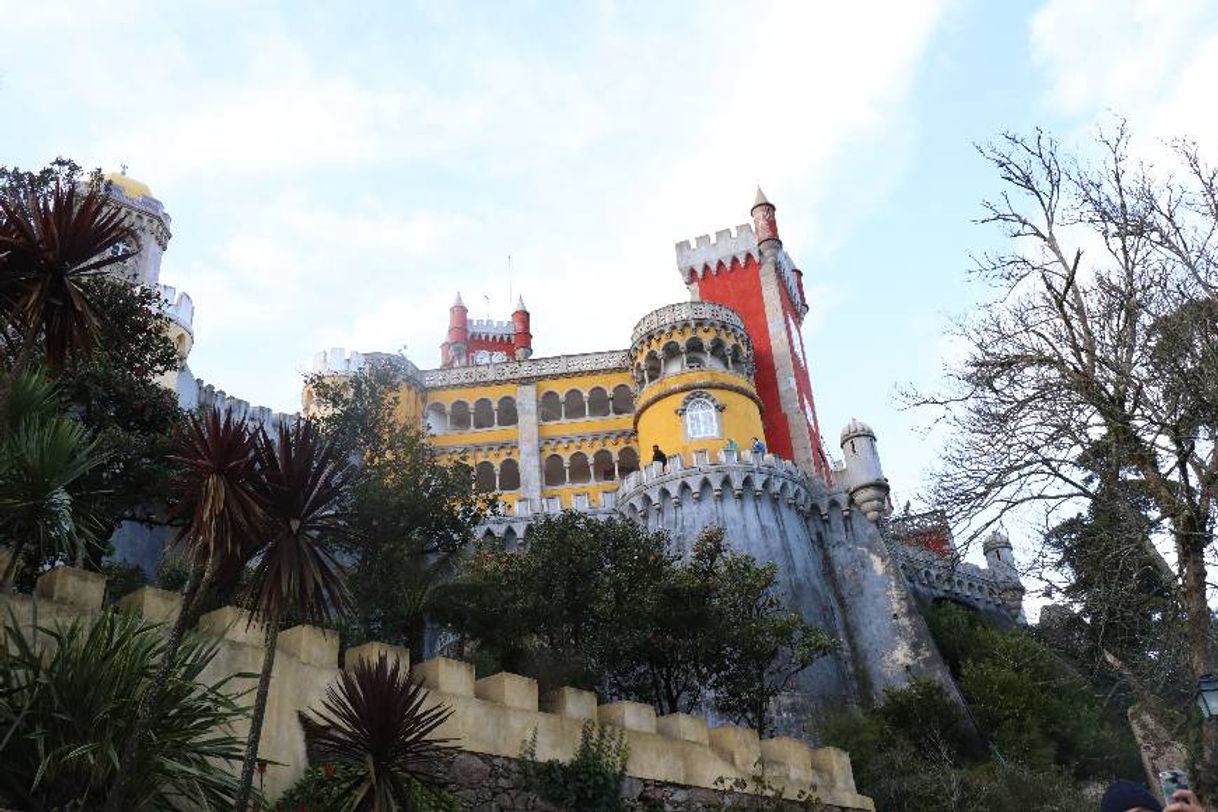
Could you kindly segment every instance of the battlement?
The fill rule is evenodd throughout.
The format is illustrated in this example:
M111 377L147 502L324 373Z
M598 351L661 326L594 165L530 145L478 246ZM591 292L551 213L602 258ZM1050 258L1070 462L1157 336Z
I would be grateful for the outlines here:
M792 508L804 515L828 512L824 489L818 489L793 462L768 454L759 457L748 450L721 450L712 452L697 450L688 461L679 454L669 455L667 465L650 463L625 477L616 499L618 509L634 519L650 508L662 509L666 501L676 502L686 498L699 502L708 488L714 499L729 497L740 499L747 493L757 497L767 496Z
M296 419L297 415L273 411L270 407L252 405L247 401L229 395L224 391L204 382L203 379L196 379L197 392L196 405L205 408L215 407L221 410L231 409L235 417L255 423L268 431L272 431L285 422Z
M312 372L323 374L353 374L364 368L366 361L364 354L353 350L349 351L341 347L335 347L328 350L320 351L314 355L312 365Z
M720 262L729 268L734 260L743 264L750 255L759 260L758 246L755 233L751 224L741 224L736 227L734 232L730 229L723 229L716 232L713 241L711 235L701 235L692 240L686 240L675 243L676 262L683 278L688 282L692 277L701 275L707 269L714 271Z
M185 291L179 292L173 286L158 284L157 288L162 300L162 310L169 318L193 335L193 320L194 306L191 297Z
M629 353L625 350L551 356L517 361L427 370L420 373L424 385L429 388L515 381L528 381L569 375L628 370L630 366Z
M701 324L709 322L716 322L725 326L736 332L749 341L750 351L751 345L742 317L733 309L725 305L711 302L677 302L657 308L640 319L632 330L631 339L632 347L638 344L640 340L651 333L668 330L684 324Z
M481 336L486 337L511 339L515 333L515 327L511 321L501 321L490 319L473 319L468 322L468 327L471 337Z
M748 781L760 771L790 799L805 791L832 807L848 810L875 810L872 801L857 793L848 754L835 748L813 748L800 740L784 737L761 739L755 730L734 726L709 727L704 718L680 713L658 716L652 706L630 701L601 702L595 693L565 686L540 697L536 680L506 671L477 680L473 664L437 656L411 669L434 699L455 711L435 736L451 738L461 751L511 759L520 758L525 740L534 739L536 758L569 761L576 755L584 723L615 726L623 733L628 749L627 774L641 780L712 789L718 779ZM300 777L305 767L303 731L296 721L297 713L313 705L339 674L339 641L334 631L301 624L280 633L269 705L282 711L267 717L259 752L269 762L263 785L272 799ZM39 623L94 617L102 609L105 578L99 574L62 566L39 577L36 595L0 596L17 623L28 630L34 627L35 605ZM212 666L228 673L256 673L263 657L264 630L241 609L228 605L200 617L195 631L217 639L221 650ZM171 622L181 607L179 594L144 586L121 599L119 607L157 624ZM409 651L373 641L347 650L344 667L384 655L409 668ZM241 678L236 687L248 685L249 679ZM249 692L240 701L253 702Z

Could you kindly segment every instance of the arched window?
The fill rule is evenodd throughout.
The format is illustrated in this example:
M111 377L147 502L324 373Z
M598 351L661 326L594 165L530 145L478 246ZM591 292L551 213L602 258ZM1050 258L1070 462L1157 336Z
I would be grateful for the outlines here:
M601 449L594 453L592 465L594 478L597 482L606 482L614 480L615 476L615 467L612 452L607 449Z
M634 401L632 391L630 387L624 384L620 384L614 388L612 398L612 410L614 415L623 415L632 413L634 409Z
M426 425L429 432L433 434L441 434L448 430L448 422L447 415L444 404L440 403L433 403L428 405L426 412Z
M586 483L591 481L591 471L587 455L581 452L577 452L569 458L568 473L568 482L573 484L580 483Z
M588 416L597 417L610 415L610 402L609 397L605 389L601 387L595 387L588 393L587 408Z
M564 419L570 419L581 418L585 417L587 413L583 394L580 390L572 389L567 392L564 399Z
M566 484L566 473L563 458L555 453L546 458L544 465L544 481L547 486L560 486Z
M509 458L502 461L499 470L499 490L504 491L514 491L520 489L520 471L518 462L514 459Z
M543 394L540 401L540 418L542 422L551 422L561 420L563 416L561 398L557 392L550 391Z
M475 490L480 493L491 493L497 490L496 477L496 470L494 464L488 461L478 462L475 468Z
M620 451L618 457L618 472L620 477L624 477L639 470L639 458L637 450L631 447L627 447Z
M452 430L468 430L471 425L470 409L467 403L463 401L454 401L450 408L450 414L449 425Z
M494 407L491 401L486 398L481 398L475 402L473 414L473 428L477 429L490 428L495 425L495 418Z
M509 426L516 425L518 421L518 417L515 400L509 396L504 396L498 402L498 418L497 423L501 426Z
M692 440L719 437L718 417L716 405L707 397L696 397L689 400L684 406L684 420L687 439Z
M659 355L653 350L647 354L644 364L644 383L652 383L661 377L662 369L662 363Z

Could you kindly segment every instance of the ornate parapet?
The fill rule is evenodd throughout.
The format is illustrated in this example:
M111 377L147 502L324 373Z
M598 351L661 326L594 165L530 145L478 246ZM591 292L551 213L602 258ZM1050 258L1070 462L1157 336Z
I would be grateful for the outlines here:
M632 702L601 703L594 693L563 687L541 697L534 679L504 672L476 680L473 664L446 658L434 658L418 664L413 671L435 700L455 710L436 736L452 738L460 751L510 759L520 759L525 741L534 738L536 758L570 761L579 748L581 729L588 721L621 729L629 749L627 775L641 780L708 789L719 779L748 781L763 770L767 781L791 797L808 792L823 803L844 810L874 810L873 802L856 791L848 755L834 748L812 748L803 742L783 737L761 740L755 730L730 726L709 728L702 718L681 714L658 716L650 706ZM280 633L268 705L278 711L268 716L258 751L269 765L263 781L266 795L273 799L300 777L306 765L303 732L296 720L299 712L315 706L339 673L337 636L331 631L300 624ZM93 618L103 607L98 575L61 567L40 577L38 597L15 595L0 597L16 622L28 630L38 623ZM263 629L242 610L228 605L200 617L196 632L217 639L219 650L204 676L210 680L237 674L257 674L263 658ZM178 595L144 587L121 600L120 607L160 624L175 616L181 602ZM368 643L345 652L346 667L384 654L409 667L409 651L379 643ZM252 677L234 677L234 689L252 686ZM252 702L252 692L241 701Z
M527 382L570 375L629 370L630 364L628 351L619 350L547 357L497 363L422 371L421 378L428 389L484 383Z
M747 336L743 320L735 310L727 306L710 302L678 302L661 307L649 313L637 322L631 334L631 341L634 346L651 333L670 330L682 325L696 325L710 323L727 327Z
M812 486L808 478L794 463L769 454L757 459L749 450L737 451L724 449L717 452L697 451L688 462L679 454L671 455L665 466L652 462L625 477L616 497L618 510L632 516L644 515L649 508L661 508L666 500L677 500L688 489L690 499L698 500L708 485L714 498L730 497L740 499L747 488L757 496L769 495L773 500L782 500L806 516L814 510L820 511L820 495Z

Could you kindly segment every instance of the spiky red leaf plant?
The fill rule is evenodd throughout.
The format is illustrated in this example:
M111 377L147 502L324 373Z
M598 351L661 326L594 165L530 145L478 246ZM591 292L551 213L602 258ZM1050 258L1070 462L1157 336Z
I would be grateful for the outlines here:
M0 198L0 317L5 335L15 334L20 342L19 364L31 358L38 338L43 338L48 366L58 369L71 354L90 351L103 325L102 315L81 282L125 258L111 248L130 238L131 231L120 209L110 205L101 187L93 183L82 193L76 186L57 183L49 192L40 194L31 189L24 200Z
M388 812L401 809L411 811L417 788L437 789L444 769L453 750L452 739L434 737L435 732L454 712L442 703L429 705L428 695L421 685L411 680L408 671L382 653L375 661L362 660L351 670L342 672L335 683L328 688L320 712L315 712L309 728L318 731L311 744L318 756L328 762L356 765L359 777L350 785L347 808L356 812Z
M190 566L191 575L167 645L167 653L139 710L132 733L124 749L118 777L107 800L106 812L125 810L125 796L132 779L131 772L151 721L161 712L160 701L175 653L217 577L241 569L255 552L266 521L263 484L257 461L257 436L248 423L228 409L222 412L213 407L200 416L193 416L178 430L171 459L179 470L172 487L176 500L170 512L183 523L173 542Z
M280 623L286 613L320 626L349 611L351 601L343 569L333 554L337 541L349 539L351 533L347 509L355 468L335 445L324 438L314 422L306 419L280 424L275 441L263 430L259 435L257 458L262 475L267 517L265 539L250 584L251 618L265 624L265 658L254 705L241 785L234 809L244 812L249 801Z

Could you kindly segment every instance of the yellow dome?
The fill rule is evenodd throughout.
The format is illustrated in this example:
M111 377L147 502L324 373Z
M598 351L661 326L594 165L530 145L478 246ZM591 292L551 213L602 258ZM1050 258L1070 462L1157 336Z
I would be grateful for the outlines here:
M127 196L132 199L137 199L145 197L153 197L150 187L146 184L131 177L123 173L114 173L112 172L103 174L103 179L112 183L116 186L122 189Z

